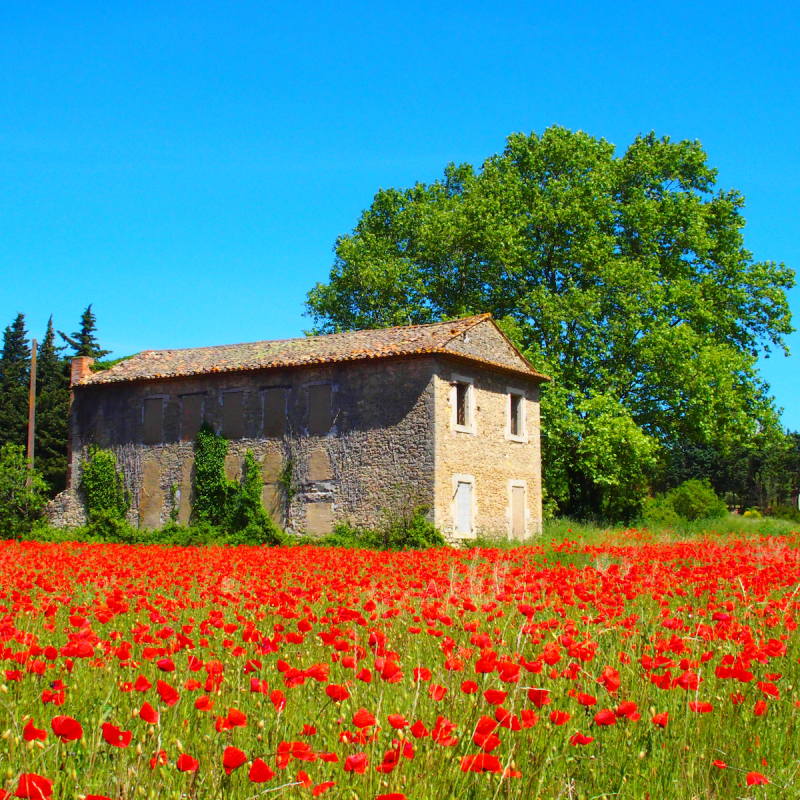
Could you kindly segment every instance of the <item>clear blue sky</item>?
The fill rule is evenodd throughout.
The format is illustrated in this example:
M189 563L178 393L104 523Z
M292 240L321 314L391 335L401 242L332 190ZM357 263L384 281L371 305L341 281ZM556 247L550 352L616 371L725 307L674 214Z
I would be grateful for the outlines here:
M800 4L753 2L700 3L582 2L401 3L99 2L56 3L5 0L0 8L0 318L3 327L23 310L33 335L41 336L51 312L61 330L74 331L84 306L93 302L103 344L119 355L150 349L298 336L310 321L302 316L305 293L316 281L327 279L335 236L350 230L378 188L437 179L448 161L479 163L502 148L507 134L558 124L604 137L623 149L640 131L701 140L718 171L720 186L738 188L747 198L745 242L759 260L777 260L800 270L800 101ZM762 365L789 427L800 429L800 334L794 334L792 358L774 357ZM800 289L790 299L800 325Z

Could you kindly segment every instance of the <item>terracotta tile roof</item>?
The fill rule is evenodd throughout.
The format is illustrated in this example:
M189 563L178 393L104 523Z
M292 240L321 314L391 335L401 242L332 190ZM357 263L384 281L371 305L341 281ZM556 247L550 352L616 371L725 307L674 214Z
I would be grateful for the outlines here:
M491 319L490 313L452 321L422 325L358 331L292 339L185 349L144 351L119 363L111 369L94 373L78 381L76 385L101 384L117 382L181 377L201 374L244 371L425 354L448 353L446 345L480 323ZM549 380L539 373L520 355L518 369L506 363L480 358L469 359L540 380Z

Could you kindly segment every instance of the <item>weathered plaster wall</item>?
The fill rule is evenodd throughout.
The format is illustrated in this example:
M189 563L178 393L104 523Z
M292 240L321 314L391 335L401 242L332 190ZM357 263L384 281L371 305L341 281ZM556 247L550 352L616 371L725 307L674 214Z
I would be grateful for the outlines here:
M70 485L74 494L80 484L81 465L91 444L115 450L132 496L131 522L140 527L160 527L173 515L183 524L190 518L194 452L193 441L181 442L181 396L203 393L203 419L221 431L224 392L244 390L244 438L230 441L226 470L229 477L240 478L245 454L249 447L262 465L264 483L263 501L276 520L293 532L325 533L338 520L348 520L361 526L379 523L381 510L395 504L407 486L415 487L418 503L434 505L433 358L422 358L213 375L190 378L76 387L71 418L72 456ZM308 435L308 386L320 383L332 384L333 429L325 435ZM264 437L263 392L277 387L286 391L286 427L283 437ZM156 397L164 398L164 441L159 445L142 445L144 400ZM289 508L279 477L286 464L291 463L296 493Z
M458 362L442 359L437 362L435 382L436 413L436 457L435 522L449 540L458 541L465 539L455 533L454 476L464 476L473 479L473 503L474 535L509 537L511 529L511 484L524 482L526 490L526 538L541 533L542 512L539 389L536 383L523 378L489 371ZM457 430L454 425L454 380L472 380L473 423L471 432ZM511 440L509 425L509 389L525 395L526 427L524 441Z

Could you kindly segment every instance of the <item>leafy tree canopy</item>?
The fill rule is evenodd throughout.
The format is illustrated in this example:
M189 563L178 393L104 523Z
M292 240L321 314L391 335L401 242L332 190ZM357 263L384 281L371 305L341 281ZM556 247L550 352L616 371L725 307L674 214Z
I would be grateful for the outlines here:
M489 158L478 172L467 164L447 166L442 180L403 190L380 190L351 233L338 238L329 283L316 285L307 296L315 333L420 323L490 311L538 369L554 377L543 398L544 473L547 492L565 511L625 516L636 512L650 477L665 460L665 446L678 441L729 449L766 430L777 431L777 413L755 366L758 353L786 352L784 337L793 330L785 291L794 286L794 272L781 263L755 261L742 240L744 198L734 189L720 189L700 143L641 135L619 156L612 143L555 126L540 135L512 134L502 154Z

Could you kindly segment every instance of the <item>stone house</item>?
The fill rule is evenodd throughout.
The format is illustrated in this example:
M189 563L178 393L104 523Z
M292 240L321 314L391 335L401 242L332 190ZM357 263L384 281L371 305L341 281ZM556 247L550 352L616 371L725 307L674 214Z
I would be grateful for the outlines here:
M264 478L263 503L277 522L291 532L323 535L339 520L365 526L378 525L383 511L412 503L429 507L434 522L451 542L483 534L523 539L541 532L540 384L549 379L535 371L487 314L442 323L202 348L145 351L107 370L94 372L90 358L78 357L72 363L69 488L52 503L50 517L54 524L79 524L83 517L79 488L82 463L91 445L114 450L132 498L130 522L142 528L158 528L172 517L185 524L192 515L194 440L203 421L230 441L225 471L232 478L240 477L245 453L252 449Z

